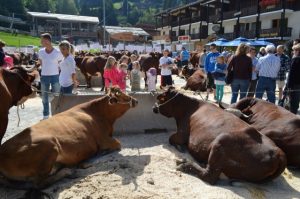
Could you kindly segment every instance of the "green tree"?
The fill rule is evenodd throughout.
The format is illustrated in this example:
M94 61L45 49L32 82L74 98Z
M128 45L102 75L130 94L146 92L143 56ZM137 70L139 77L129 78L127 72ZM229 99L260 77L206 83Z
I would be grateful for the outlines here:
M67 14L71 14L76 15L78 14L78 10L77 8L74 0L58 0L57 5L57 13Z

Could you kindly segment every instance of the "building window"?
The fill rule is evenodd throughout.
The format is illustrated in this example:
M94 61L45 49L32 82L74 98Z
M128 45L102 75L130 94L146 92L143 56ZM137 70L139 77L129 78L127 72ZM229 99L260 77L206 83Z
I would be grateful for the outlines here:
M281 19L276 19L272 20L272 28L275 29L280 29ZM288 18L285 18L285 25L287 28L288 22Z

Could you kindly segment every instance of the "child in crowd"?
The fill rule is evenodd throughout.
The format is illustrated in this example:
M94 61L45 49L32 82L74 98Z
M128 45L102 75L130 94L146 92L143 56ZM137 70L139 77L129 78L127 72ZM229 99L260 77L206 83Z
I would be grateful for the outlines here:
M123 63L121 65L120 63L119 70L119 76L120 74L119 81L120 88L124 93L126 90L126 83L127 71L128 67L127 64Z
M166 48L163 52L163 57L160 58L159 62L159 66L161 69L161 84L160 88L162 89L167 86L172 86L173 82L172 77L172 69L174 66L174 62L172 58L168 56L169 54L169 50L167 49Z
M128 75L129 79L131 79L130 76L131 72L133 68L132 64L133 66L133 62L137 61L138 59L137 55L133 54L130 56L130 63L128 65ZM131 86L131 81L130 84Z
M119 86L119 76L120 78L119 72L116 65L116 60L113 56L109 56L106 63L104 70L104 76L103 74L105 81L105 89L109 88L113 86Z
M225 79L227 66L225 62L225 57L221 55L217 57L217 62L215 66L215 71L214 69L213 75L215 80L216 90L216 102L222 102L222 100L224 92Z
M76 79L76 73L75 68L76 70L76 65L73 55L72 57L71 44L67 41L62 41L59 45L60 50L64 58L63 59L60 63L59 66L60 70L59 81L61 88L61 93L66 94L72 94L73 87L78 85L78 83Z
M129 61L129 57L125 55L124 55L120 58L119 63L119 64L123 64L123 63L127 65L128 65Z
M141 87L140 83L141 79L141 76L140 65L138 61L134 61L136 62L133 62L133 68L131 72L131 91L140 91Z
M147 74L147 80L148 90L149 92L153 91L156 91L156 86L157 70L153 67L149 69L146 74Z

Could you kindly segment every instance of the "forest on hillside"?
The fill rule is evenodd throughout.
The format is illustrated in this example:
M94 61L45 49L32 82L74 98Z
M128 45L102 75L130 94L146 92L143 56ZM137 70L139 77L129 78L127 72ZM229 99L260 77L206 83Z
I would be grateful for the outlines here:
M155 20L154 15L163 10L172 8L195 1L196 0L105 0L106 20L106 25L112 25L133 26L140 23L147 24L154 24ZM17 18L26 18L26 10L40 12L47 12L65 14L69 14L91 16L99 17L101 23L102 22L103 10L103 0L15 0L11 1L5 0L0 0L0 15L11 16L13 12Z

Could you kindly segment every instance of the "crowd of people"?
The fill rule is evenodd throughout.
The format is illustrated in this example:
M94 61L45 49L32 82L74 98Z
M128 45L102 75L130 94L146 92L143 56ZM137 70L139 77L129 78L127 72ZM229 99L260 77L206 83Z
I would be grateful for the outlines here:
M282 45L278 45L277 48L273 45L269 45L260 49L258 53L256 53L256 48L249 46L242 42L237 48L236 53L231 53L224 49L222 53L218 52L216 44L210 44L210 52L208 53L204 50L201 54L199 61L199 66L204 69L207 75L207 94L206 99L208 99L211 92L213 92L216 102L222 102L222 98L224 93L224 84L230 84L231 88L231 104L236 103L239 95L239 99L246 97L255 97L261 99L266 92L267 96L267 100L272 103L275 103L276 99L276 86L278 89L278 104L282 103L282 99L286 99L287 94L289 96L289 100L290 111L296 114L299 108L300 94L300 79L298 78L300 74L299 70L300 52L300 40L295 40L293 44L293 53L291 59L285 52L285 47ZM227 77L231 74L232 82L226 82Z

